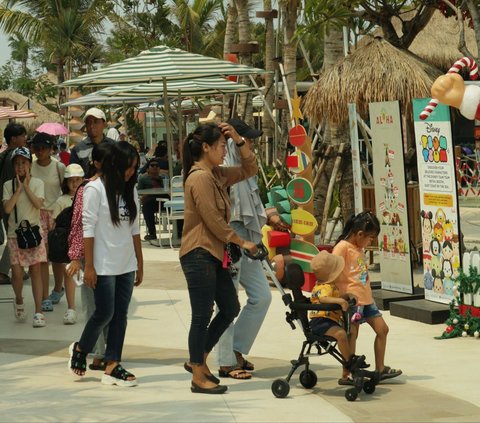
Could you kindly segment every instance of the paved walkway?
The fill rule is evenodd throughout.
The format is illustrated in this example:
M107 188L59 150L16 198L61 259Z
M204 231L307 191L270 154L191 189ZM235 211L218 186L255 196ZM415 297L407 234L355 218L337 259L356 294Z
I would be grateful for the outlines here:
M480 372L479 339L436 340L432 338L441 333L443 325L431 326L390 316L388 312L383 314L390 327L386 364L403 369L404 375L379 386L373 395L361 394L355 402L347 402L344 397L345 388L336 385L341 369L329 355L312 359L312 369L318 374L318 384L313 390L306 390L298 383L298 373L292 378L289 398L276 400L271 391L271 384L274 379L287 376L290 365L289 361L297 357L303 337L299 330L292 331L284 319L286 310L277 291L273 289L273 300L271 308L249 358L256 366L254 377L251 381L224 380L230 389L223 395L200 395L190 393L190 375L183 370L183 363L187 358L187 340L190 310L184 278L178 263L178 252L145 245L145 283L135 290L131 306L124 353L124 365L139 377L139 386L130 389L100 385L101 373L89 371L84 379L76 380L67 370L67 349L72 340L77 340L83 327L83 319L74 326L63 326L62 319L66 306L64 298L53 312L47 314L47 328L34 329L29 322L23 324L15 322L11 303L0 304L0 371L3 392L0 396L0 422L63 421L208 422L479 422L480 418L478 376ZM373 358L373 338L371 329L364 327L361 332L357 350ZM31 318L31 286L26 286L24 292ZM0 286L0 297L11 296L11 286ZM217 367L212 354L209 365L214 371ZM246 298L241 291L242 302Z

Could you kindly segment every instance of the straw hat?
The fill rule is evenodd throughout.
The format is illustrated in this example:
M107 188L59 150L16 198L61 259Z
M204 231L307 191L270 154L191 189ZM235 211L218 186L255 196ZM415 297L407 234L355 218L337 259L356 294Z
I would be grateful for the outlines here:
M311 267L312 271L319 282L324 283L329 283L334 281L340 275L344 268L344 261L343 257L334 255L324 250L317 254L311 261Z

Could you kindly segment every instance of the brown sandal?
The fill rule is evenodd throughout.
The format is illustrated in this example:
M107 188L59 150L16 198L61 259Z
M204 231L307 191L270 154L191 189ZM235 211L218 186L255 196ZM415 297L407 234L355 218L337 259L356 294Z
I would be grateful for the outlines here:
M219 369L218 373L220 377L225 378L230 378L238 380L247 380L252 378L252 374L241 368L232 366L232 367L228 368L227 370Z

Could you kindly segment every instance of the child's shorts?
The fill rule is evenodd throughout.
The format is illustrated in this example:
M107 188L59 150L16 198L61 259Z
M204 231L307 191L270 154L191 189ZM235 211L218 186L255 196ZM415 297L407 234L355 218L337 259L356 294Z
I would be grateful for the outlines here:
M312 333L319 336L323 336L329 329L336 326L341 327L340 324L331 319L323 317L319 317L317 318L313 318L310 322L310 326Z
M379 317L383 316L382 315L375 303L373 303L368 305L364 305L363 307L362 318L356 323L364 323L368 319ZM356 310L356 306L354 306L350 312L351 312Z

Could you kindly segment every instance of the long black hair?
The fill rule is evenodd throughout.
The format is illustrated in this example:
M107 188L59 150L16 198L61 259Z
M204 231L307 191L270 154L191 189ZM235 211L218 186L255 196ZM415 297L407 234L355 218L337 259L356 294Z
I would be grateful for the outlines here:
M360 231L378 236L380 229L380 224L378 218L370 211L366 211L360 213L356 215L352 215L347 221L345 225L342 233L337 240L336 244L338 244L341 240L345 240L352 235Z
M134 195L134 190L137 180L137 172L140 160L137 150L126 141L118 141L112 147L111 154L104 157L102 164L102 179L105 185L106 192L112 223L117 226L120 224L119 207L119 200L121 196L125 202L125 206L128 213L130 225L134 222L138 212L135 202ZM132 165L136 158L135 172L129 180L125 182L125 173Z
M91 154L91 158L88 164L88 168L85 174L85 179L89 179L93 177L97 173L97 169L95 166L95 161L102 165L104 158L113 154L113 143L102 142L99 144L95 144L92 150Z
M219 140L222 134L220 128L215 123L209 123L205 124L201 124L192 132L187 136L183 142L183 179L184 185L192 166L194 162L199 160L203 153L202 144L206 143L211 146Z

